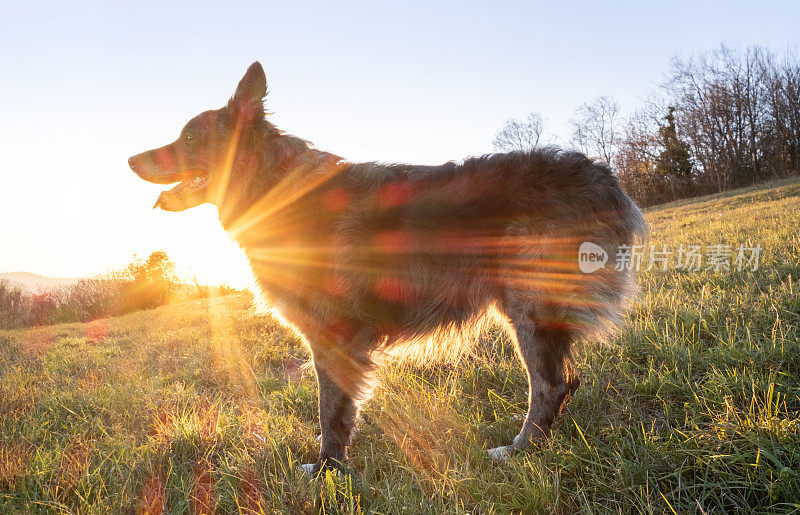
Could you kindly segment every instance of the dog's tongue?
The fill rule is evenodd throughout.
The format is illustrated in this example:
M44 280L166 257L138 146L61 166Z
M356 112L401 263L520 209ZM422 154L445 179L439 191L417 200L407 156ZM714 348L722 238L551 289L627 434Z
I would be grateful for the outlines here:
M168 204L168 198L165 202L165 196L169 197L168 196L167 193L169 192L165 191L160 193L154 205L153 204L153 209L155 209L160 207L164 210L164 205Z
M206 192L208 184L208 177L197 177L193 179L181 182L169 190L161 192L153 207L168 211L181 211L198 205L206 201Z

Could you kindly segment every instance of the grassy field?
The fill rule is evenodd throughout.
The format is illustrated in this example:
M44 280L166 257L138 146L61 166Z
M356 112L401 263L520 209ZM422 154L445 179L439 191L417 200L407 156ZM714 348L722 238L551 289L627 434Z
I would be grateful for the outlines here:
M252 313L245 295L185 303L112 319L0 333L0 502L3 512L160 512L256 512L493 513L520 512L763 513L800 512L800 181L786 181L658 207L647 212L652 245L727 245L763 248L758 271L674 271L675 254L666 272L657 268L640 273L641 293L623 334L609 346L586 346L579 359L583 385L547 443L504 463L491 462L484 450L510 441L518 430L526 409L527 384L510 344L500 334L490 334L459 365L432 369L388 368L383 372L383 386L367 408L351 454L352 474L312 481L297 472L297 465L317 458L316 389L303 344L269 319Z

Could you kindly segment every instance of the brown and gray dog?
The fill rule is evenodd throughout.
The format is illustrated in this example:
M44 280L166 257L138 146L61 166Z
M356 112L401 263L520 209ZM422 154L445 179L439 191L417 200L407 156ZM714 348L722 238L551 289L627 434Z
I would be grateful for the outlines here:
M558 414L580 383L570 350L576 340L606 338L615 328L635 287L630 266L598 266L591 274L580 271L579 248L587 241L599 260L643 239L647 229L639 209L621 189L609 169L579 153L550 148L483 156L437 166L349 162L335 155L310 148L309 142L282 132L265 119L266 78L260 63L252 64L225 107L201 113L186 124L176 142L129 158L130 167L145 181L178 185L160 195L156 204L166 211L181 211L207 202L217 206L223 226L245 251L265 300L304 335L312 353L319 389L319 412L322 435L319 461L304 468L311 472L344 463L360 407L373 393L377 368L388 359L411 359L425 363L454 358L464 351L489 319L503 323L515 341L529 380L529 409L521 431L512 444L489 451L496 458L545 438Z

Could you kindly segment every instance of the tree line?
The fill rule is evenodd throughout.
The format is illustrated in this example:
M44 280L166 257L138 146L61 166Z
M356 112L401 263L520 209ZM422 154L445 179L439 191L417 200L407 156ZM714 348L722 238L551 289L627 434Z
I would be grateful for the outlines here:
M570 120L571 145L608 163L615 172L623 188L641 205L649 205L691 196L715 192L797 174L800 169L800 61L796 52L787 52L781 55L757 46L741 50L722 45L715 50L693 57L675 57L661 85L641 106L624 117L618 103L611 96L600 96L580 106ZM495 149L503 151L530 148L538 144L543 128L541 116L532 112L525 121L509 120L494 140Z

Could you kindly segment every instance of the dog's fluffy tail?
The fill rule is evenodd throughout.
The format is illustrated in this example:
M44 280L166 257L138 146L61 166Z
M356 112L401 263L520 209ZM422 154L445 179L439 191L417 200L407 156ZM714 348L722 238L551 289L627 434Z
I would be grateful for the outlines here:
M603 248L608 260L603 268L594 272L581 274L582 286L577 292L578 298L569 307L567 316L575 330L576 338L596 342L605 342L618 333L631 304L639 290L636 272L641 264L649 233L643 214L631 199L620 189L614 189L608 197L611 216L598 216L599 223L587 236L587 240Z

